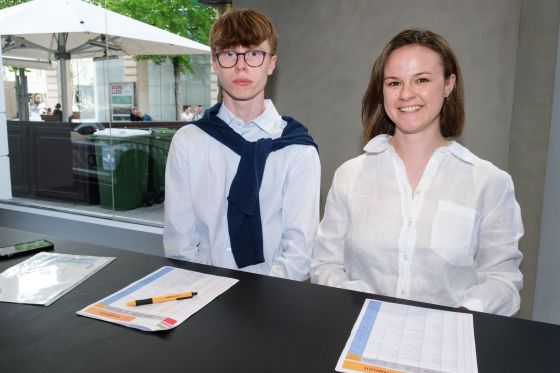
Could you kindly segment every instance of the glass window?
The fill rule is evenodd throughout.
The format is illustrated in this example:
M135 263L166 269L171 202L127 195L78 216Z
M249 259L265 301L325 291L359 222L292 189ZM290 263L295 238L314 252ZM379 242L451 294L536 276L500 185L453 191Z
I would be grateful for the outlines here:
M211 92L217 92L217 83L211 72L209 55L190 56L192 72L181 73L176 85L172 62L165 58L160 64L115 53L111 42L101 35L98 44L105 47L96 56L75 54L65 63L66 69L59 60L55 69L4 69L4 73L11 184L13 203L158 226L163 226L164 177L167 154L173 134L185 123L178 118L182 105L210 107L216 101L211 98ZM64 103L61 92L61 72L67 76L68 103ZM175 91L179 93L179 106L175 97Z

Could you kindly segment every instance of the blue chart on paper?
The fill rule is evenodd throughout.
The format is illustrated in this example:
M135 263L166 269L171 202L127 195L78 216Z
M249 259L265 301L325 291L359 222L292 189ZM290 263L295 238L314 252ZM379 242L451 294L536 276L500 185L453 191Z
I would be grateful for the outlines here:
M349 354L359 356L363 356L365 349L371 333L379 312L382 303L375 301L369 301L369 303L357 331L349 350Z

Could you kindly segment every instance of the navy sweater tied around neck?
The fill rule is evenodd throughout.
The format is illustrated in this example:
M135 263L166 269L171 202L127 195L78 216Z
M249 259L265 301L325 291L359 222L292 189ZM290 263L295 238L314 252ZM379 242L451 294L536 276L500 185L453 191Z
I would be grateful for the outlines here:
M264 262L263 245L263 236L260 212L259 192L267 158L270 153L291 145L311 145L318 149L311 136L302 124L290 117L282 117L287 123L281 136L275 139L265 138L252 142L246 140L217 116L222 103L218 103L208 110L202 118L193 124L240 156L240 161L229 191L227 216L229 233L232 252L238 268L244 267Z

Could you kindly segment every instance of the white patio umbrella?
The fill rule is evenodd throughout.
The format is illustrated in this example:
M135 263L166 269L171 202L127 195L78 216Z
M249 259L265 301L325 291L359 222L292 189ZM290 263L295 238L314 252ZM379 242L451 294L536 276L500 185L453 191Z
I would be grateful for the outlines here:
M31 59L38 61L58 61L60 65L60 79L63 107L68 112L66 61L71 58L102 57L125 55L170 55L193 54L210 54L210 47L191 40L80 0L36 0L0 10L0 29L2 53L4 57Z

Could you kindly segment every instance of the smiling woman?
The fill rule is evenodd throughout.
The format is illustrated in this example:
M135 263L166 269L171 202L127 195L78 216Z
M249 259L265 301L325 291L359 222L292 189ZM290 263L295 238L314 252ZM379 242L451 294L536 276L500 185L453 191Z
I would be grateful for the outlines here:
M430 31L412 29L401 32L388 43L375 61L370 82L363 99L362 113L365 137L370 140L364 149L366 153L345 163L337 170L327 199L324 216L317 233L311 272L312 280L316 283L484 312L506 315L514 315L520 307L519 290L524 282L519 267L522 257L517 244L524 233L519 209L510 175L478 157L454 140L461 134L464 122L462 77L455 55L442 37Z
M389 117L395 125L395 132L405 134L418 133L424 131L433 132L432 137L444 139L440 129L440 114L443 103L454 87L456 76L452 74L446 78L444 74L440 58L437 53L426 47L414 45L399 48L392 53L387 61L385 68L383 90L384 106Z

